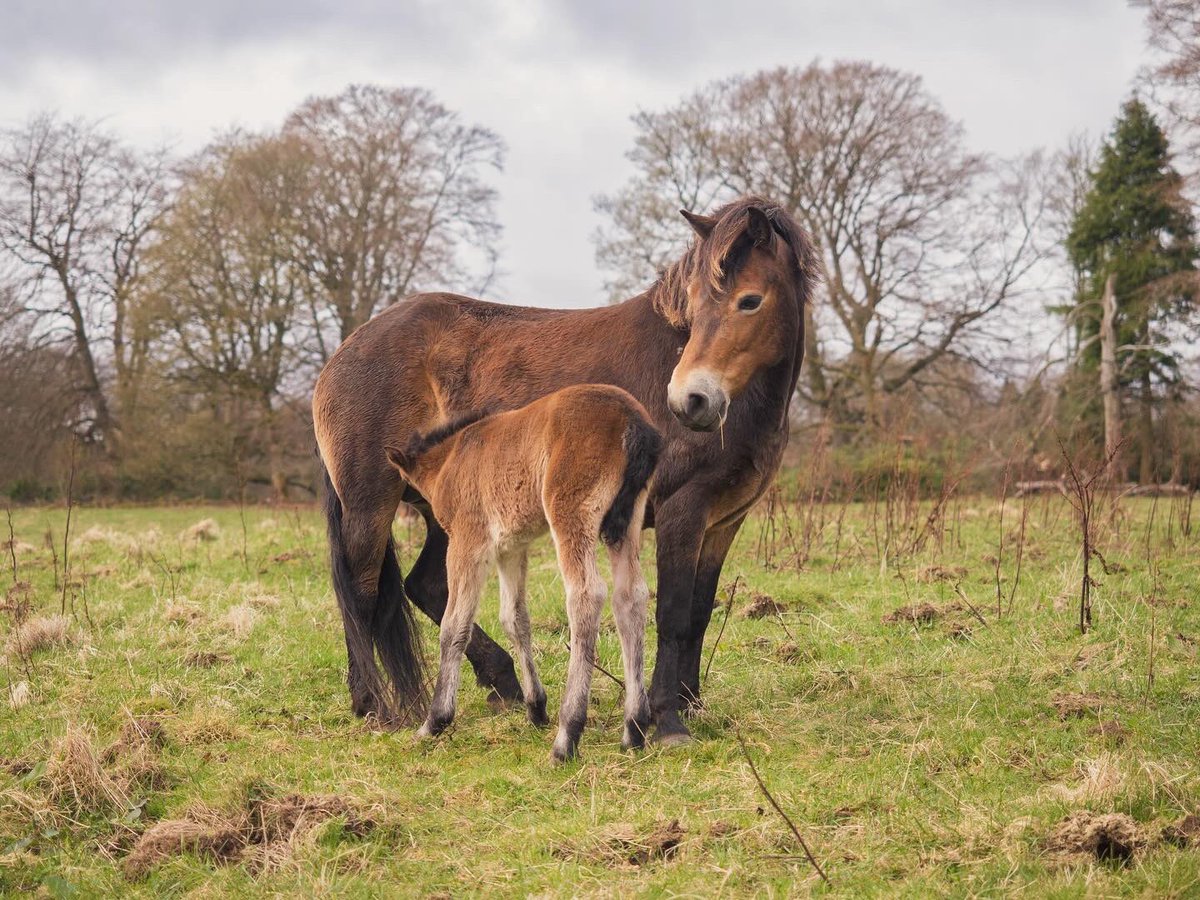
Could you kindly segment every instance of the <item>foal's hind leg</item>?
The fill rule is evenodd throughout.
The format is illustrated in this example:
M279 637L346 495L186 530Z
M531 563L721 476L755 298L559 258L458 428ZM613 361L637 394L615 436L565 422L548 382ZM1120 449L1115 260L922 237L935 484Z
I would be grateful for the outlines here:
M545 689L540 681L533 655L530 620L526 601L527 547L500 555L498 562L500 589L500 621L515 649L521 673L525 701L530 721L535 725L541 727L549 724L546 708L547 699Z
M554 533L559 563L566 589L566 599L571 641L567 680L559 716L559 728L552 750L553 759L564 761L576 756L580 737L586 723L591 681L600 616L606 595L606 586L598 571L595 547L598 527L577 528L565 533Z
M440 634L440 659L439 670L428 717L418 734L422 736L433 736L439 734L453 721L461 672L461 663L471 632L489 566L488 546L483 542L467 543L460 550L451 544L447 558L449 581L449 600L442 620Z
M626 749L641 748L644 744L650 721L650 708L644 684L644 644L649 593L638 558L641 524L639 514L621 544L610 549L614 584L612 600L614 618L621 646L626 686L625 713L622 747Z

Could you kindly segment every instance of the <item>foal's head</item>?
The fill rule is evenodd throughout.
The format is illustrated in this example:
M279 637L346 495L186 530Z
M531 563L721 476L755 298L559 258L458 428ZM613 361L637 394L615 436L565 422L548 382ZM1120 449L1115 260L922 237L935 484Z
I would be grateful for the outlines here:
M686 255L662 276L655 305L675 323L691 331L668 387L668 406L678 419L692 430L713 431L724 421L729 405L757 373L792 360L785 378L794 377L802 351L803 309L820 274L820 263L807 234L783 209L754 198L742 198L706 216L681 211L698 236Z

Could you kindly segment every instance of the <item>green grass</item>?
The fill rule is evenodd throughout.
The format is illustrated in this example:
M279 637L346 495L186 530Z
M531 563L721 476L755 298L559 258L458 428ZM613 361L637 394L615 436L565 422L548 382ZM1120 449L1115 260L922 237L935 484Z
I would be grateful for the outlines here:
M373 733L349 714L340 622L328 583L322 525L313 509L246 509L245 536L237 508L75 509L65 639L27 656L12 648L17 591L11 592L2 626L7 691L0 701L0 891L65 896L429 895L742 896L1196 896L1200 891L1200 847L1177 847L1158 839L1162 827L1200 810L1200 596L1200 535L1183 540L1165 502L1134 501L1103 522L1101 547L1112 574L1097 572L1094 630L1081 637L1075 621L1080 565L1069 506L1060 499L1032 501L1022 572L1010 612L996 618L993 562L1000 530L997 502L977 497L957 503L920 554L880 557L879 522L865 506L824 511L824 527L801 571L779 539L770 567L761 559L762 518L747 522L726 566L724 583L743 577L704 689L706 710L693 721L694 746L625 754L619 749L621 690L598 674L580 763L558 768L548 763L551 734L528 727L521 710L495 712L466 677L455 728L434 744L415 744L410 732ZM221 864L200 853L172 853L143 878L128 878L124 862L139 833L156 821L245 811L250 797L337 795L354 810L290 832L268 852ZM1145 842L1128 865L1053 852L1045 842L1065 815L1079 809L1132 816ZM553 557L543 542L531 562L531 600L540 664L554 706L566 671L565 616ZM17 580L29 583L30 617L56 615L62 605L43 535L63 536L63 509L23 509L12 513L20 550ZM832 886L823 886L757 787L737 743L742 734L765 781L824 865ZM1005 509L1004 592L1012 585L1019 503ZM898 607L924 602L943 614L927 624L883 621ZM752 620L740 614L755 592L768 593L786 608L781 615ZM960 586L987 624L963 606L951 582L934 580L932 566L965 569ZM619 649L607 612L599 656L610 672L619 670ZM421 528L400 521L396 530L405 567L415 558ZM653 833L677 819L683 836L674 852L656 853ZM162 742L130 743L128 721L160 723ZM221 530L212 542L180 538L183 530L210 516ZM483 625L498 637L494 582L484 603ZM1055 700L1087 696L1078 715L1061 716ZM717 610L705 654L712 649L724 614ZM12 581L5 553L0 585Z

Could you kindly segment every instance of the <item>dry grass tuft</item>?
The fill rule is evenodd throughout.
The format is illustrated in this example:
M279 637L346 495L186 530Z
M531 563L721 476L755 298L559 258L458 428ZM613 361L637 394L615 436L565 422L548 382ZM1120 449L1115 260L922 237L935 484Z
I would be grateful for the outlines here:
M1148 842L1139 825L1130 816L1120 813L1097 814L1084 810L1073 812L1059 823L1044 843L1045 850L1070 862L1092 860L1128 863L1137 851L1145 846Z
M1120 791L1125 783L1125 776L1120 767L1117 757L1109 753L1102 753L1098 758L1077 763L1076 768L1080 775L1079 783L1073 786L1057 785L1053 788L1054 795L1071 803L1094 804L1102 805L1109 803Z
M36 554L38 548L33 545L18 539L0 541L0 552L6 555L12 553L19 557L30 556Z
M52 747L42 780L49 800L76 813L111 813L128 809L130 802L127 783L107 772L103 766L91 732L79 725L69 724L64 734Z
M126 876L132 879L144 877L158 864L173 856L189 853L216 863L226 863L236 860L245 846L245 839L241 830L228 824L208 824L187 820L170 820L157 823L140 836L131 853L126 858L123 865Z
M257 619L257 613L254 607L247 603L242 603L229 609L220 621L220 625L237 639L241 640L247 637L253 629Z
M180 540L195 543L216 541L221 536L221 530L219 525L214 519L206 518L183 530L179 536Z
M282 599L276 595L264 592L254 594L248 597L245 601L245 605L258 610L279 608L282 604Z
M194 668L213 668L219 665L230 662L233 658L228 654L219 653L211 651L192 651L185 657L184 662L186 666Z
M73 641L70 631L70 621L64 616L47 616L31 618L22 623L10 636L7 646L9 654L29 654L69 644Z
M32 689L27 681L23 680L9 685L9 706L14 710L18 710L28 705L32 700Z

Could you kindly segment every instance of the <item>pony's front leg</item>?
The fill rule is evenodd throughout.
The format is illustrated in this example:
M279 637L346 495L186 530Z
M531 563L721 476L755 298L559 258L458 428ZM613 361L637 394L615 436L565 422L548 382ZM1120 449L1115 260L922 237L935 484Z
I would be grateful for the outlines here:
M588 529L579 534L570 536L555 535L557 552L566 590L567 611L570 629L570 654L567 680L559 715L559 728L552 749L552 758L562 763L577 756L579 740L586 723L591 681L600 618L607 590L596 564L595 540L596 529Z
M449 581L449 600L440 626L440 659L439 670L428 717L418 733L422 738L439 735L453 721L461 673L461 664L474 622L488 569L490 548L485 544L467 542L461 549L451 542L447 558Z
M658 504L655 511L658 583L656 618L658 633L658 651L650 691L650 703L656 727L654 740L665 745L688 743L692 737L679 716L680 703L681 665L691 626L692 602L698 561L704 534L706 512L698 492L683 491Z
M731 544L743 521L739 519L730 525L709 531L704 538L698 562L692 601L689 631L681 656L679 693L682 710L687 714L698 712L701 707L701 665L705 634L712 615L721 572Z

